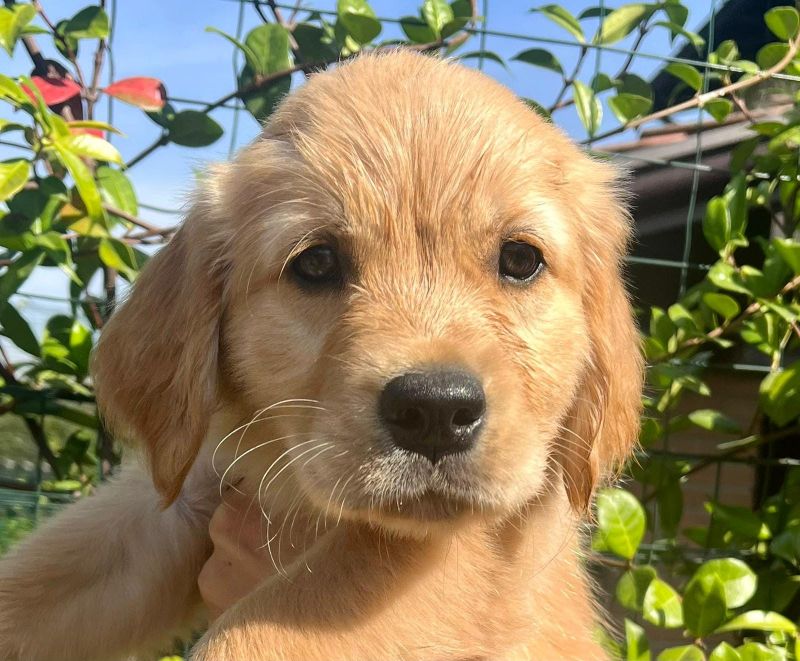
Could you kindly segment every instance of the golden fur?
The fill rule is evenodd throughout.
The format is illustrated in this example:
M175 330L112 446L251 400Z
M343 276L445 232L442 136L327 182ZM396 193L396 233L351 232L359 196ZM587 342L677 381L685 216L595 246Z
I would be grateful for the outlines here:
M221 492L212 465L267 516L264 533L274 565L273 575L214 623L193 652L195 661L304 660L603 659L592 633L596 615L580 559L579 527L597 483L627 456L637 434L641 375L637 336L619 271L630 228L611 168L588 157L501 86L476 72L433 58L398 52L361 58L314 77L284 102L254 143L208 175L181 230L144 270L131 295L103 332L93 364L99 401L108 423L143 447L154 489L137 465L126 467L118 481L46 524L0 563L0 653L4 659L43 661L114 658L156 646L200 620L196 577L209 551L207 523ZM480 376L487 395L487 420L476 449L435 464L389 447L377 417L376 398L389 377L430 364L458 365ZM346 286L335 292L305 292L286 274L291 257L322 239L335 242L350 264ZM509 238L535 243L548 265L533 283L521 287L502 282L497 275L498 249Z

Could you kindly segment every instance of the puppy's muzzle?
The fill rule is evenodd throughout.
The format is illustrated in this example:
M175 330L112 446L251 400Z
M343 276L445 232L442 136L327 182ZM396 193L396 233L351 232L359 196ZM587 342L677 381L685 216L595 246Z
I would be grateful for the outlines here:
M475 444L484 422L486 403L483 387L476 377L465 371L454 369L437 369L428 371L410 372L391 379L383 389L379 402L379 413L395 445L410 452L424 456L434 464L446 455L468 451Z

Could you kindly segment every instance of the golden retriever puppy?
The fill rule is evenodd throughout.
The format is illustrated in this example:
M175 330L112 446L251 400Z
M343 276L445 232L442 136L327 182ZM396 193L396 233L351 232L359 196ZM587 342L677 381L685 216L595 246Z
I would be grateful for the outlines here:
M196 578L209 552L208 519L219 501L221 481L264 514L264 542L272 560L272 574L213 623L192 653L195 661L330 660L600 659L605 655L593 639L596 613L580 559L579 529L597 482L625 458L637 434L641 379L637 335L619 271L630 228L610 167L590 159L505 89L481 74L442 60L400 52L363 57L316 76L283 102L256 141L205 179L181 231L151 262L103 333L93 365L99 402L110 426L140 444L150 473L128 465L119 479L42 527L0 563L0 656L27 661L107 660L154 648L202 621Z

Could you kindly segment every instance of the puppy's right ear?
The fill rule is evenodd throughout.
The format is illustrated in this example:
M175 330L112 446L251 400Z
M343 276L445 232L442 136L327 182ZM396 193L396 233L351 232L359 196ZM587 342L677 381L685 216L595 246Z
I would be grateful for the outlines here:
M145 267L133 286L131 296L113 315L102 332L93 360L93 374L99 407L112 431L145 446L154 483L168 504L176 498L204 438L210 417L216 405L220 318L222 314L226 267L220 234L224 224L211 193L206 198L198 200L175 236Z

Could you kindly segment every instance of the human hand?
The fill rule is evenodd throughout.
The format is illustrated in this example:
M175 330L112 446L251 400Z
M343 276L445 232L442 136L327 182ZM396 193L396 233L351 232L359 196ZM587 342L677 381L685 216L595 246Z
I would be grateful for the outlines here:
M231 489L215 511L208 526L214 550L199 574L198 585L211 620L216 619L220 614L252 591L274 571L264 544L263 531L263 515L258 506L253 506L250 498Z

